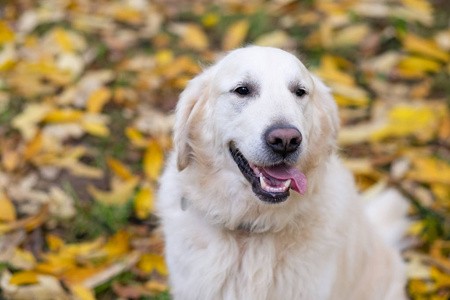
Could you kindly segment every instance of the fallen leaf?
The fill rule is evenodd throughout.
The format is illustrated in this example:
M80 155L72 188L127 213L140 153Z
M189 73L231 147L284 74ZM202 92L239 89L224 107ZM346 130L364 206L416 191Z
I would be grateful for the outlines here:
M0 46L7 42L13 41L15 37L14 31L12 30L8 24L4 21L0 21Z
M119 161L111 157L107 157L106 161L109 167L113 172L116 175L120 177L125 180L131 179L133 176L128 168L123 164Z
M416 157L411 159L412 163L412 169L406 174L406 178L412 179L420 182L429 183L439 183L447 185L450 185L450 164L446 161L434 158L422 157Z
M437 131L440 120L445 114L446 110L435 105L411 105L401 104L389 111L388 116L389 119L386 125L371 134L371 140L376 141L384 139L388 137L397 137L413 135L422 140L429 140Z
M146 188L144 188L139 191L136 195L134 202L134 207L135 213L138 218L142 220L147 218L150 214L153 208L154 202L154 198L153 193L150 189Z
M69 109L57 109L48 113L43 120L45 122L51 123L74 122L79 121L81 120L83 116L83 112L79 110Z
M320 68L313 71L317 74L317 75L328 82L333 82L348 86L354 86L355 82L353 77L341 71L337 65L336 58L329 55L324 55L321 59Z
M144 171L147 177L154 180L158 178L163 165L163 153L161 148L155 140L151 141L146 150L143 159Z
M35 284L39 282L37 277L37 273L33 271L20 271L13 274L9 282L11 284L18 285L31 284Z
M101 112L104 106L110 99L112 94L110 90L111 89L105 88L107 87L102 87L92 93L88 99L86 109L88 113L92 113L95 114Z
M53 107L49 105L41 103L40 104L34 103L30 103L32 104L27 105L23 111L12 120L12 126L20 131L22 136L26 141L30 141L34 137L38 131L38 127L37 124L43 120L47 116L48 116Z
M355 46L361 43L363 39L369 35L370 32L370 28L366 23L351 25L342 29L336 32L331 44L335 47L344 47Z
M20 219L5 224L0 223L0 232L7 232L19 229L19 228L23 228L27 230L28 231L30 231L40 226L46 221L49 214L48 205L43 205L40 210L39 213L33 216Z
M51 251L57 251L64 245L64 241L59 237L55 235L48 233L46 236L47 245Z
M164 276L168 276L168 272L167 267L162 256L154 254L143 254L137 264L137 268L141 270L146 273L150 273L154 270L155 270L160 274Z
M264 47L270 47L285 48L289 46L290 43L291 45L291 40L289 36L285 31L281 30L276 30L269 33L263 35L258 38L254 43L256 45Z
M403 45L405 49L413 53L416 53L431 57L441 61L448 62L450 58L450 54L447 52L440 49L434 40L430 39L425 39L411 33L404 36Z
M139 177L133 177L125 181L113 181L113 185L111 191L107 192L106 191L102 191L91 185L88 185L87 189L88 191L94 199L108 205L122 205L126 203L132 197L135 188L139 182Z
M171 30L181 37L183 44L187 47L195 50L200 51L207 49L209 45L208 39L201 27L195 24L174 24L171 26Z
M90 289L87 288L82 285L78 284L73 284L75 285L70 285L69 287L71 291L75 296L81 300L95 300L96 298L94 292Z
M0 217L0 221L4 222L8 222L15 221L17 217L15 208L9 198L0 191L0 210L1 212Z
M250 25L248 21L246 20L240 20L230 25L227 30L222 40L222 49L227 50L231 50L238 47L242 45L248 33L248 32Z

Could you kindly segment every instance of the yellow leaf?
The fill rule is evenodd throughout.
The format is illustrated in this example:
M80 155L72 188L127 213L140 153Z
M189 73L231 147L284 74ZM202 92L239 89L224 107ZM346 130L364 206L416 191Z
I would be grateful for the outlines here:
M431 276L434 280L438 288L450 287L450 275L440 271L437 267L431 267Z
M56 109L47 114L43 120L44 122L53 123L74 122L81 120L82 116L83 116L83 112L79 110L69 109Z
M36 264L36 260L34 256L31 252L17 248L14 250L14 254L12 258L10 258L9 263L13 266L18 269L25 270L30 270L34 268Z
M431 3L428 2L424 0L400 0L404 5L418 12L424 13L428 15L432 15L433 13L433 9Z
M38 133L34 138L34 139L30 141L26 147L24 155L24 158L28 160L35 156L35 155L39 153L39 152L42 148L43 144L42 134L40 133Z
M441 184L437 183L432 183L430 186L432 191L434 195L437 199L437 203L441 206L445 208L450 209L450 200L449 202L450 196L450 185Z
M181 38L183 44L187 47L196 50L201 51L206 50L209 46L209 42L207 37L201 27L195 24L185 24L181 25L177 24L172 26L173 31L178 34Z
M206 27L212 27L216 25L219 21L220 20L220 16L216 13L209 13L202 17L202 24Z
M111 89L105 88L107 87L102 87L92 93L87 101L87 106L86 108L87 112L95 114L101 112L104 106L110 99L112 94L110 90Z
M174 55L172 51L166 49L164 50L158 51L155 56L156 62L157 62L159 66L163 66L168 65L168 64L173 62L174 58Z
M412 295L419 295L428 293L433 290L432 289L430 285L430 284L424 282L420 280L414 279L410 281L408 285L409 293Z
M11 201L4 195L0 192L0 221L6 222L15 221L17 217L15 208Z
M7 43L2 46L0 41L0 45L2 49L0 51L0 72L12 69L16 64L17 58L16 50L15 45L11 43Z
M64 242L62 239L55 235L49 233L49 234L46 235L46 239L47 243L48 246L51 251L56 251L61 248L64 244Z
M248 33L249 28L250 24L247 20L240 20L229 26L222 41L222 48L225 50L231 50L238 47L242 45Z
M138 218L142 220L147 218L152 210L154 202L154 198L153 194L151 190L147 188L144 188L139 191L136 196L134 201L134 205L135 213Z
M352 25L344 28L337 32L332 40L332 45L336 47L341 47L354 46L360 44L363 39L367 37L370 31L370 27L366 24L355 24L357 25Z
M4 167L7 171L12 171L16 169L19 165L21 161L21 158L20 153L12 149L7 149L9 150L4 149L2 154L1 161Z
M0 46L7 42L14 40L14 33L7 23L4 21L0 20Z
M167 267L162 256L154 254L143 254L137 264L137 268L141 270L146 273L150 273L154 270L155 270L162 275L167 276L168 272Z
M266 47L274 47L283 48L289 45L291 41L288 34L285 31L281 30L277 30L263 35L258 38L254 43L256 45Z
M84 130L88 133L95 136L104 137L109 136L110 132L109 129L106 125L96 122L87 121L83 121L81 125L83 129Z
M401 60L399 64L399 68L408 69L416 69L426 71L430 71L434 72L438 71L441 67L441 65L435 61L415 56L407 56Z
M137 185L139 181L139 177L134 177L130 179L123 182L114 183L110 192L102 191L98 189L91 185L87 187L88 192L94 197L94 199L108 205L122 205L126 203L130 199L134 192L134 190Z
M371 135L371 139L375 141L390 137L399 137L413 135L422 140L429 140L437 131L440 119L444 117L445 109L442 105L416 106L403 104L395 107L388 113L388 121L386 125L378 130L374 131Z
M25 230L30 231L40 226L46 221L48 216L49 216L49 209L47 204L43 204L39 212L35 215L14 221L6 223L7 224L1 223L0 224L0 232L7 232L15 230L22 228L27 229Z
M447 52L440 49L434 40L430 39L425 39L415 35L411 34L406 34L405 39L404 37L403 44L405 49L411 52L421 54L427 56L446 62L448 62L450 58L450 54Z
M53 32L54 37L57 43L62 50L68 52L72 52L74 49L73 45L67 31L61 28L56 28Z
M342 84L335 82L329 82L328 86L329 85L335 97L337 103L342 106L348 105L364 107L368 105L369 101L369 97L367 92L363 89L356 86L350 86Z
M33 103L28 105L27 105L25 109L18 115L13 119L12 124L14 128L18 129L23 137L26 141L30 141L34 137L38 130L37 124L40 122L48 115L52 108L50 105L45 104L41 103L37 104Z
M108 157L106 161L109 167L114 173L115 174L125 180L132 178L132 175L128 168L119 161L113 158L109 157Z
M143 160L144 167L144 171L147 177L151 179L156 180L159 176L163 163L163 152L161 148L157 142L153 140L150 143L145 152Z
M412 162L413 166L412 168L406 175L407 178L426 183L438 183L448 185L450 185L450 165L448 162L434 158L422 157L413 158Z
M341 71L338 67L337 63L336 58L329 55L323 55L321 61L320 68L315 70L315 73L320 77L328 82L334 82L350 86L355 86L355 82L352 76Z
M117 257L126 254L130 251L130 246L129 242L130 240L130 236L126 231L122 230L118 231L115 235L110 238L104 248L107 252L110 258L115 257Z
M151 280L145 283L145 288L151 291L156 293L160 293L164 292L167 288L168 287L164 284L154 280Z
M95 295L92 290L89 289L79 284L74 284L76 285L71 285L70 288L71 292L78 298L81 300L96 300Z
M132 143L134 145L138 147L147 147L149 143L150 142L146 139L144 137L136 128L131 127L127 127L125 131L125 133L128 138Z
M37 273L36 273L32 271L21 271L17 272L12 275L9 283L11 284L18 285L31 284L35 284L39 282L38 278L37 277Z

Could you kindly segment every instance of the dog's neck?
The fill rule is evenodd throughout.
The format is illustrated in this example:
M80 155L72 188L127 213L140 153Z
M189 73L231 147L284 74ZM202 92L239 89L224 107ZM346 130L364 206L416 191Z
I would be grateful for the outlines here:
M213 226L214 225L221 228L223 230L231 232L251 234L259 234L264 233L271 232L271 229L269 228L256 225L256 227L253 223L249 222L239 224L236 228L229 228L223 223L218 222L214 222ZM187 198L183 196L180 200L180 209L185 212L189 210L196 209L191 205L191 201Z

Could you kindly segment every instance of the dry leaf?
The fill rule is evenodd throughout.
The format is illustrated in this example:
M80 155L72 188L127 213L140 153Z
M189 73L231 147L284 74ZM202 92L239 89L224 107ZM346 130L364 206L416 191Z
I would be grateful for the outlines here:
M406 175L407 178L415 180L426 183L439 183L447 185L450 185L450 164L442 160L437 159L433 158L421 157L417 157L412 159L412 168Z
M87 105L86 109L88 113L96 114L101 112L104 106L110 99L112 94L110 90L111 89L105 88L107 87L102 87L91 94L87 101Z
M9 283L15 285L34 284L39 282L37 277L37 273L32 271L21 271L14 273L11 277Z
M434 40L430 39L425 39L420 37L413 34L407 34L403 41L404 48L412 53L416 53L427 56L446 62L448 62L450 58L450 54L447 52L440 49Z
M131 173L129 169L119 161L111 157L108 157L106 161L109 167L113 172L116 175L120 177L125 180L131 179L133 175Z
M155 270L160 274L166 276L168 275L168 272L167 267L162 256L154 254L143 254L137 264L137 268L141 270L146 273L150 273L154 270Z
M225 34L222 40L222 49L227 50L231 50L238 47L242 45L248 33L249 28L250 24L247 20L240 20L230 25Z
M15 221L17 217L15 208L11 201L9 200L7 196L3 194L0 189L0 210L1 212L0 217L0 221L3 222L8 222Z
M88 185L88 191L94 199L108 205L122 205L126 203L132 197L135 188L139 182L139 177L133 177L125 181L113 181L112 186L112 190L109 192L102 191L98 189L91 185Z
M196 50L201 51L207 49L209 45L208 39L202 28L195 24L172 24L171 30L181 37L183 44L187 47Z
M146 150L143 159L144 171L147 177L154 180L158 178L163 165L163 153L161 148L155 140L151 141Z
M69 287L71 291L78 299L83 300L94 300L96 299L95 295L93 291L81 285L77 284L69 286Z
M142 220L147 218L150 214L153 208L154 202L154 197L153 193L150 189L146 188L142 189L137 193L134 201L134 205L135 213L138 218Z
M358 24L349 26L342 29L337 32L332 40L332 45L335 47L342 47L355 46L361 43L363 39L367 37L370 32L370 28L367 24L363 23L364 24Z
M324 55L321 59L320 68L313 71L317 74L317 75L328 82L333 82L349 86L354 86L355 84L354 78L348 74L344 73L345 72L340 71L336 61L336 58L328 55Z

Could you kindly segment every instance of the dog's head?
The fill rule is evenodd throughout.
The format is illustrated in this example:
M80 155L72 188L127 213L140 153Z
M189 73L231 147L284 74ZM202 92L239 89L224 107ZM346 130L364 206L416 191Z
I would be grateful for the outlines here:
M251 190L256 201L267 203L280 203L288 199L291 189L302 195L308 191L308 175L316 166L325 161L334 147L339 125L336 105L328 90L320 80L312 75L296 57L279 49L254 46L233 51L191 81L182 94L177 107L174 138L178 170L193 168L196 174L206 174L204 178L198 181L205 186L209 186L208 181L219 180L221 174L228 174L227 180L234 178L241 183L237 188ZM226 188L227 183L216 183L217 188Z

